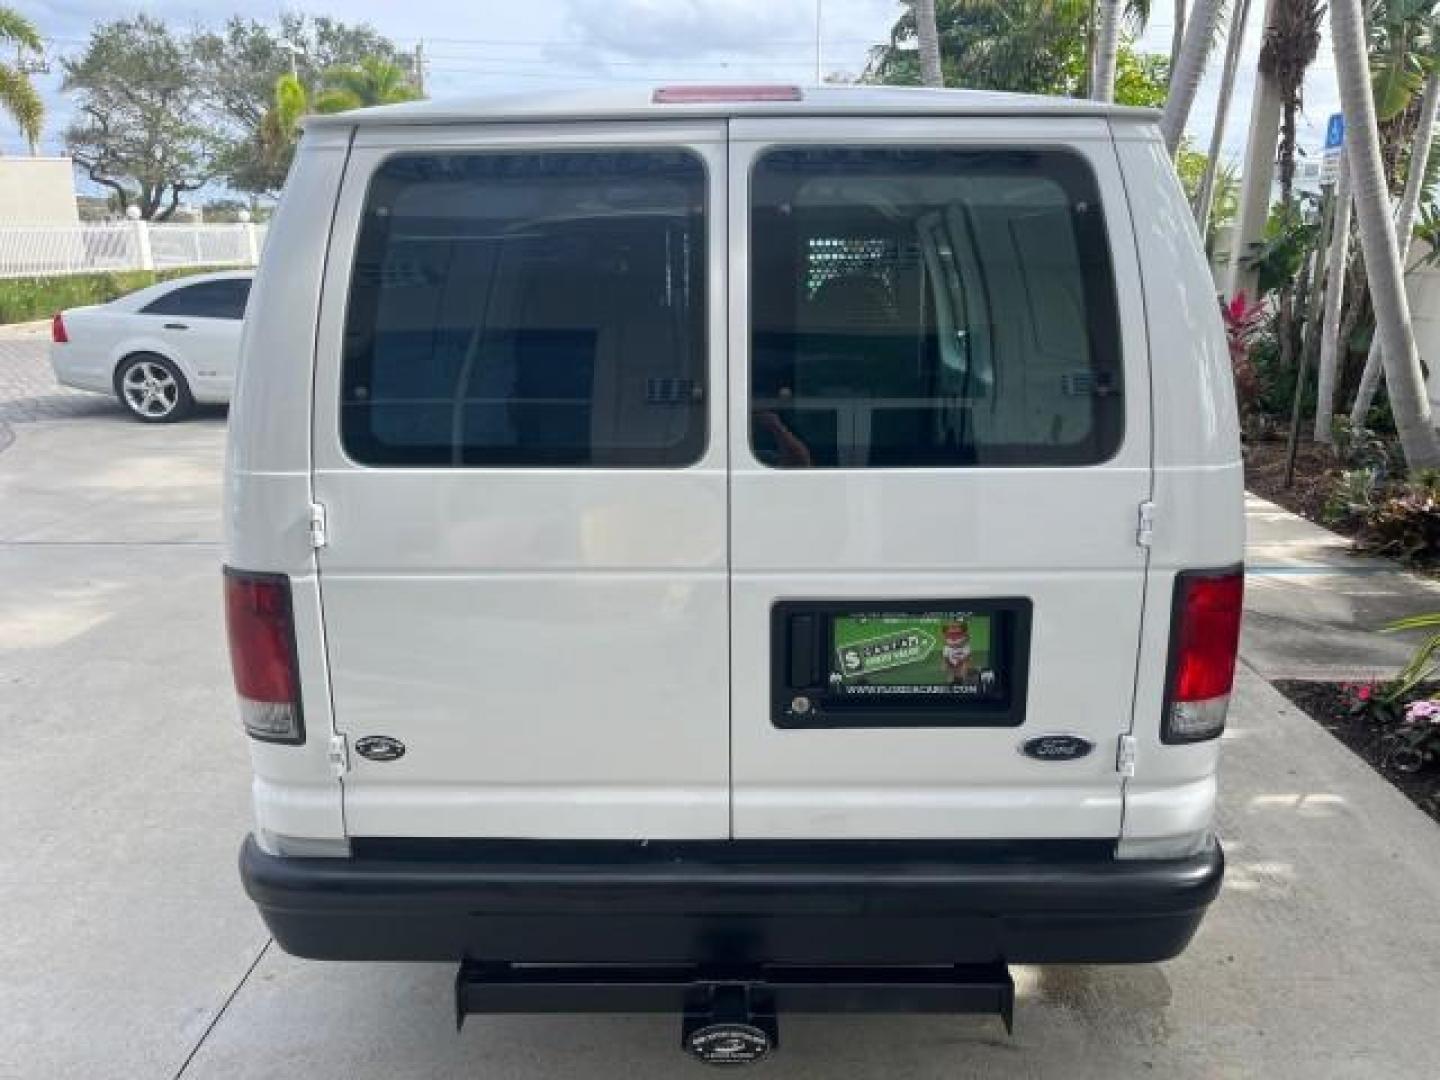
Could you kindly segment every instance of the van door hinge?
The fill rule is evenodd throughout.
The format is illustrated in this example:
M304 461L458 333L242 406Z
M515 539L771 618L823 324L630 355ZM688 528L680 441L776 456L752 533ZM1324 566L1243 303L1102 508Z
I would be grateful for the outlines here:
M328 542L327 517L325 506L313 501L310 505L309 534L310 544L313 549L320 549L326 546Z
M1135 737L1129 734L1120 736L1118 746L1116 764L1117 771L1122 777L1129 778L1135 776L1136 764L1136 749L1137 745Z
M1148 548L1152 545L1154 532L1155 504L1150 501L1139 503L1136 542L1138 546Z
M328 756L332 771L337 778L343 777L348 771L348 752L345 736L336 734L331 736L329 743Z

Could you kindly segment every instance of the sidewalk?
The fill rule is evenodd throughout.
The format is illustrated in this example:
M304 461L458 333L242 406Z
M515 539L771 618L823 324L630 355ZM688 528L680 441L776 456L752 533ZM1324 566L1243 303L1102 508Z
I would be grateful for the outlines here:
M1392 674L1409 660L1414 636L1379 634L1379 628L1396 619L1429 611L1440 611L1440 582L1401 570L1393 561L1352 555L1348 540L1263 499L1247 494L1246 613L1241 645L1241 660L1265 679L1357 680Z

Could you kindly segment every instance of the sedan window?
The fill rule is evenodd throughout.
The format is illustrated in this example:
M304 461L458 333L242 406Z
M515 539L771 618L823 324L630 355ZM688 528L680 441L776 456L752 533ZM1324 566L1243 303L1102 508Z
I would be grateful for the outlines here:
M242 319L251 283L248 278L217 280L179 287L159 297L142 309L143 313L205 318Z

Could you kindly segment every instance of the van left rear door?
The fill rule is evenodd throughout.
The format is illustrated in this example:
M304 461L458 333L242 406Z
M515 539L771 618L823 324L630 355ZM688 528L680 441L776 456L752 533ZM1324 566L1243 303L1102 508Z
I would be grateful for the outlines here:
M314 416L314 490L328 533L318 560L336 726L349 744L343 803L349 835L638 839L720 838L729 835L727 451L724 388L724 124L507 125L358 131L341 196L322 306Z

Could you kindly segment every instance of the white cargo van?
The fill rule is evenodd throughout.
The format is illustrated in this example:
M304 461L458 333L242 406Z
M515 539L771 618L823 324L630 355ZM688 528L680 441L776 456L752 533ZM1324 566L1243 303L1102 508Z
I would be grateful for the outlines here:
M226 585L232 660L254 764L255 833L242 848L243 881L283 948L304 957L459 962L458 1010L679 1009L692 1050L713 1061L755 1056L774 1042L777 1010L888 1008L1010 1010L1009 963L1159 961L1184 948L1219 886L1223 860L1213 835L1217 750L1233 673L1241 598L1242 480L1231 378L1215 300L1195 228L1151 113L1083 101L879 88L681 87L400 106L309 120L250 298L228 463Z

